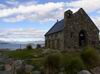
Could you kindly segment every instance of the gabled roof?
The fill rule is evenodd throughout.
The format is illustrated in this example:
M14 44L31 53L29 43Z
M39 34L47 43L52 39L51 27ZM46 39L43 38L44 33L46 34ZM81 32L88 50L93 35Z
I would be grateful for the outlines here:
M57 21L54 25L45 35L45 36L48 35L58 32L64 30L64 19L60 20L62 21ZM87 16L88 20L90 20L90 22L91 22L95 25L93 25L97 30L99 33L99 29L97 27L90 18L85 11L81 8L77 11L77 12L72 15L79 16L83 14L86 16ZM70 11L69 9L68 11Z
M64 28L64 19L60 20L62 21L57 21L54 25L45 35L47 35L57 32L62 31Z

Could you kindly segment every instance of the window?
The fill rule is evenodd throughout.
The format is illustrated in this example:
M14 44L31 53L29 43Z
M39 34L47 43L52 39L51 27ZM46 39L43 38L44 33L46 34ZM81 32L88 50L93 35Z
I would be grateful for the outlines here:
M73 36L73 32L71 32L71 39Z
M87 45L87 40L86 35L87 35L85 30L81 30L79 34L79 46L82 47Z
M58 38L57 40L57 48L58 50L60 46L60 42Z

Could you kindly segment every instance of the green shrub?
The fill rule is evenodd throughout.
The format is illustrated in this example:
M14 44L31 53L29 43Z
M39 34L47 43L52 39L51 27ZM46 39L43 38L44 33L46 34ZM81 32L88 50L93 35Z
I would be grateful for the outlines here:
M41 48L41 45L39 44L37 44L36 48L39 49Z
M32 45L30 44L29 43L26 47L26 49L31 50L32 49Z
M51 54L46 57L44 65L45 65L45 69L48 70L48 74L50 73L51 74L58 74L58 73L60 66L60 55L58 54Z
M66 74L78 74L76 73L86 68L85 67L85 66L80 56L81 55L66 54L68 55L64 56L64 61L63 59L64 63L63 62Z
M100 59L99 54L96 49L95 49L91 47L87 47L83 49L81 56L87 66L87 68L92 68L99 65L100 63L99 64L100 60L99 57Z
M31 62L31 65L34 65L36 71L37 70L41 70L41 69L43 66L44 62L44 58L35 58L37 59L33 58Z

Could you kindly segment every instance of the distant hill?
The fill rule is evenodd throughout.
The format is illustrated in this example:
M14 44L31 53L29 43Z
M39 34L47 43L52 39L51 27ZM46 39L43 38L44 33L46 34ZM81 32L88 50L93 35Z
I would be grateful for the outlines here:
M2 41L0 39L0 44L8 44L10 42Z
M45 42L43 41L34 41L22 42L10 42L0 41L0 49L12 49L12 50L21 48L23 48L21 49L26 48L27 45L30 44L31 44L33 48L36 48L36 45L39 44L43 47Z

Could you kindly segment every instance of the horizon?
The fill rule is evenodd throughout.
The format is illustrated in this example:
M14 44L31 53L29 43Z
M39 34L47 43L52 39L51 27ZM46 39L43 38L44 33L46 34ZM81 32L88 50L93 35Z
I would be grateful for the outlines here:
M68 0L36 0L4 0L0 0L0 41L15 42L20 42L37 41L43 41L45 40L44 35L54 24L57 20L59 20L63 19L64 15L64 11L69 10L69 9L73 11L74 12L78 11L79 8L83 8L93 21L99 29L100 31L100 0Z

